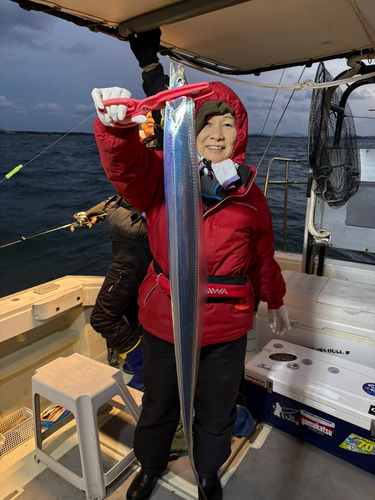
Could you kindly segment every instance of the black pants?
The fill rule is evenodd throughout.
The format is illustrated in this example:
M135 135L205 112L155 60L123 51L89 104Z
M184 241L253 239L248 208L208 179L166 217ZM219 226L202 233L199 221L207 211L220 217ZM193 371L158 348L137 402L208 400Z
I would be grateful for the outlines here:
M231 435L236 417L236 402L244 365L247 339L245 335L235 341L206 346L201 349L198 379L194 405L195 413L193 429L194 441L194 458L197 471L201 478L212 478L230 455ZM146 388L143 398L143 408L135 431L134 448L136 456L144 468L162 471L167 467L171 444L180 418L180 409L174 351L174 345L162 340L143 330L142 350L144 363L143 368L143 380Z

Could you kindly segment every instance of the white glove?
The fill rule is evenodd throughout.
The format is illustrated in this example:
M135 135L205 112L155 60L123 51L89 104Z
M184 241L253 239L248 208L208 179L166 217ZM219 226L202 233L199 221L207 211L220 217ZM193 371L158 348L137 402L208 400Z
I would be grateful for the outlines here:
M287 329L289 331L291 330L288 312L284 304L278 309L268 309L269 325L275 335L283 335Z
M115 127L119 124L124 125L128 125L132 124L136 125L147 122L146 116L140 115L135 116L129 120L124 120L127 112L127 106L123 105L113 105L106 107L103 105L103 101L116 98L131 98L131 93L125 89L117 87L112 87L108 88L101 88L103 89L94 88L91 94L100 120L105 126L111 127ZM103 109L104 113L99 112Z

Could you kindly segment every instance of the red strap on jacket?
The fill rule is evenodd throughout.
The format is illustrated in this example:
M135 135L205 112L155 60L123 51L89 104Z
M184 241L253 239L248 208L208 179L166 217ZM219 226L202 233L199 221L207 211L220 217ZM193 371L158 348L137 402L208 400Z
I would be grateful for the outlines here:
M232 277L208 276L207 298L243 298L247 297L249 288L248 276ZM160 267L154 259L153 264L154 269L157 274L157 283L169 297L171 293L169 275L166 275L162 272Z

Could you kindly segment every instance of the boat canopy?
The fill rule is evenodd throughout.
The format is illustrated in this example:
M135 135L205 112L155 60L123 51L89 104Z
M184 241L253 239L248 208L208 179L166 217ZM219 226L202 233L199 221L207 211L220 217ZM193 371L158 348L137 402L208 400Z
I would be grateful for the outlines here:
M264 71L313 63L319 61L370 53L375 46L375 15L374 0L203 0L141 0L137 2L133 0L67 0L45 1L13 0L26 10L38 10L70 21L98 32L103 32L123 40L127 40L127 28L139 33L159 26L162 30L162 47L176 56L187 58L199 65L227 74L258 74Z

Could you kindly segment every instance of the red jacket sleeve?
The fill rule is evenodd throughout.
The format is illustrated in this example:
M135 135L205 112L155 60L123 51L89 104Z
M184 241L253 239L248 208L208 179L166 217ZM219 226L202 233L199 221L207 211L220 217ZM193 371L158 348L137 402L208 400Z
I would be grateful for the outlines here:
M140 143L139 138L138 127L120 128L105 127L97 117L94 123L94 131L102 165L107 176L118 192L122 196L134 207L143 212L147 212L151 206L156 206L162 203L164 196L163 152L151 150Z
M261 301L268 303L269 309L277 309L284 304L283 297L286 292L285 282L281 273L280 267L274 258L274 250L273 246L274 240L273 230L271 214L269 209L264 199L263 209L260 214L261 220L257 230L253 232L250 239L251 260L247 271L253 286Z

